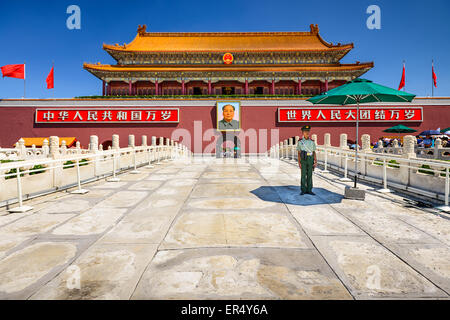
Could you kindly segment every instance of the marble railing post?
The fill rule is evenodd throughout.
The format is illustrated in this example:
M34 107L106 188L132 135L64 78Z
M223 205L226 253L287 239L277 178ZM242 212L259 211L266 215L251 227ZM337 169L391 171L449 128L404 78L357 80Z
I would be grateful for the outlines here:
M413 135L408 135L403 138L403 144L402 157L408 159L412 159L416 158L415 147L415 143L416 139ZM411 167L413 167L412 163L408 161L409 162L403 163L407 166L400 166L399 171L399 175L401 178L401 183L405 185L405 186L409 186L410 184L410 180L409 178L411 175L416 173L416 170Z
M324 147L331 147L331 134L329 133L325 133L324 136Z
M384 149L383 140L379 139L381 140L378 140L377 147L377 151L381 153L385 152L384 151Z
M61 145L61 155L64 156L67 154L67 148L66 141L64 140L62 140Z
M77 154L81 154L81 145L80 141L76 141L75 148L76 151L74 152Z
M280 149L279 159L282 159L283 158L283 154L284 148L283 150L284 146L284 142L282 140L279 144L279 151Z
M318 144L317 135L316 134L312 134L311 137L311 138L315 143L317 147Z
M288 141L288 154L287 158L293 160L292 145L293 147L293 138L289 138Z
M49 154L49 141L46 139L44 139L42 149L43 154L46 158Z
M128 136L128 147L130 147L134 148L135 146L135 136L131 134L131 135Z
M341 134L340 135L340 139L339 148L342 150L349 150L349 147L347 141L348 141L348 137L347 134L343 133ZM341 153L340 162L340 167L345 169L344 170L345 172L346 164L348 167L348 154L346 153Z
M112 149L118 149L120 148L119 141L119 135L117 134L113 134L112 139Z
M63 174L62 162L56 162L51 165L54 169L51 169L53 176L53 187L57 187L61 186L61 178ZM57 136L50 136L49 141L49 157L54 158L52 159L57 159L60 157L59 146L59 137Z
M369 152L371 151L370 144L370 135L366 134L363 134L361 137L362 146L361 148L362 152Z
M89 152L92 153L97 154L98 152L98 136L94 135L91 135L90 138L89 148ZM99 157L95 156L91 159L94 160L94 175L97 176L98 174L99 167L98 166L98 158Z
M343 133L341 134L340 135L340 146L339 146L341 149L348 150L349 148L347 141L348 141L348 137L347 134Z
M359 154L360 164L359 163L361 173L363 176L367 175L368 169L368 163L366 154L371 152L372 151L370 147L370 135L364 133L361 137L361 153Z
M442 144L442 140L439 138L438 137L435 141L434 149L433 156L434 154L434 159L439 159L440 157L440 150L438 150L443 148Z
M142 146L147 146L147 137L146 135L142 135L141 140L142 140L141 143Z
M35 157L36 155L37 149L35 145L36 144L32 144L31 149L31 153L32 157Z
M92 153L97 153L98 149L98 136L94 135L92 135L90 136L89 151Z
M299 136L295 136L295 140L294 155L294 159L298 160L297 157L298 159L298 154L297 150L298 142L300 141L300 137Z
M326 173L328 173L328 148L331 147L331 134L329 133L325 133L324 136L324 170L321 172Z
M289 139L285 139L287 140L284 140L284 159L288 159L289 155L288 156L289 148Z
M152 136L151 139L151 146L153 147L151 153L152 154L151 158L152 162L156 160L157 158L157 149L156 145L157 141L157 137L156 136Z
M414 158L416 157L415 150L415 143L416 139L415 137L411 135L408 135L403 138L403 149L402 153L403 157L408 158Z
M57 136L50 136L49 140L49 155L52 157L56 157L58 154L59 156L59 137Z
M21 138L18 142L18 154L19 158L26 158L26 151L25 142L23 138Z
M396 139L394 139L392 145L394 148L398 148L399 146L398 140Z
M165 140L165 148L166 146L164 154L165 156L165 161L168 161L168 159L170 155L170 140L171 139L167 138Z

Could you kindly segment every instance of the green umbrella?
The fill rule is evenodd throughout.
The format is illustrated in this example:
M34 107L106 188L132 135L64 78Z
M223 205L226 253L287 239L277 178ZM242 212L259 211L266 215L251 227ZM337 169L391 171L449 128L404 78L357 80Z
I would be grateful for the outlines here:
M400 124L400 125L395 126L385 130L382 132L391 133L413 133L417 131L418 130L415 130L406 126Z
M441 129L441 133L445 134L443 133L450 131L450 127L447 128L442 130Z
M415 95L404 92L374 83L369 80L358 78L341 86L306 100L314 104L331 104L344 105L357 104L356 131L356 141L359 141L359 105L364 103L387 102L410 102L414 99ZM355 152L355 189L357 186L357 170L358 148L356 143Z

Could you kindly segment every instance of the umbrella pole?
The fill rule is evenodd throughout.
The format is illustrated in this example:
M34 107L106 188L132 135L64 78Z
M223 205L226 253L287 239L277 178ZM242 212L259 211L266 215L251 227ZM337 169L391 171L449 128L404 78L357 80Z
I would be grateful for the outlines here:
M357 100L357 108L356 127L356 133L355 152L355 173L354 184L354 188L357 188L357 178L358 156L358 152L359 134L359 97Z

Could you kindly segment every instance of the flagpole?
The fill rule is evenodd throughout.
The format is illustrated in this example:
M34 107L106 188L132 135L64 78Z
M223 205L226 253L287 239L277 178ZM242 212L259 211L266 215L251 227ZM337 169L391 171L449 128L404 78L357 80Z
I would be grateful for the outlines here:
M404 92L406 92L406 73L405 60L403 60L403 65L405 72L405 84L403 88Z
M26 95L26 63L24 60L24 94L23 98L25 99Z
M53 89L52 93L53 99L55 99L54 94L55 96L54 91L55 93L54 82L54 78L53 80L53 88L51 89ZM54 61L52 61L52 63L53 77L54 77Z
M434 67L434 61L432 58L432 83L431 81L432 85L432 97L434 97L434 80L433 73L434 69L433 71Z

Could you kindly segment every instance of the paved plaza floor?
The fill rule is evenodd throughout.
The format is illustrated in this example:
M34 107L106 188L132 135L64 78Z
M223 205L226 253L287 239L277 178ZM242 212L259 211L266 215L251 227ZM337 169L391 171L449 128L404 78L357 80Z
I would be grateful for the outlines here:
M61 192L35 199L31 203L33 212L9 214L0 211L0 299L364 299L399 298L448 299L450 292L450 220L431 211L411 206L399 195L369 192L364 202L343 199L345 184L330 174L315 174L314 181L316 196L299 196L299 169L291 163L267 159L209 159L181 160L162 163L151 168L139 168L140 174L120 174L121 182L96 181L83 187L91 191L83 196Z

